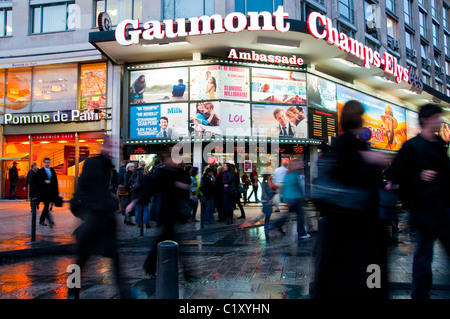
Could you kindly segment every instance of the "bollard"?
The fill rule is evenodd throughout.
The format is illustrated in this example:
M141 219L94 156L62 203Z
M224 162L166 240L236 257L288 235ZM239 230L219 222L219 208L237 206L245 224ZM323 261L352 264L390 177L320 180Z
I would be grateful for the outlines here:
M31 230L31 240L33 243L36 239L36 215L37 199L38 198L34 197L31 199L32 203L32 207L31 214L32 212Z
M139 220L140 226L140 235L141 237L144 236L144 227L143 223L144 219L143 213L144 215L144 210L142 205L141 204L139 208L140 210L140 222Z
M173 241L166 240L158 244L157 251L157 260L156 283L156 299L179 299L178 274L178 244Z

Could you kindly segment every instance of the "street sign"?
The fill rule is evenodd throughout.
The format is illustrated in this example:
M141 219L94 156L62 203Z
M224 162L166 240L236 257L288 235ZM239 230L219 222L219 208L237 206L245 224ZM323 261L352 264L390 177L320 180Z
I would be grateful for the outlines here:
M366 141L366 142L370 140L372 136L372 133L370 129L368 128L363 128L363 132L360 135L361 140Z

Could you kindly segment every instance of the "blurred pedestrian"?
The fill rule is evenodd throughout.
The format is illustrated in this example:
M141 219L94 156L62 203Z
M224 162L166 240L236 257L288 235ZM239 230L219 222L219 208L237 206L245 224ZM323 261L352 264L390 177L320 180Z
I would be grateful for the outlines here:
M44 166L37 171L35 177L36 179L38 203L44 203L44 207L41 214L39 225L47 226L45 222L47 219L51 228L54 224L54 220L49 211L50 207L50 203L54 203L59 195L59 189L57 175L54 169L50 167L51 161L47 156L43 161Z
M241 179L243 190L243 194L242 194L244 202L244 205L247 204L247 193L250 185L251 185L249 177L246 172L243 172L242 177L241 175Z
M214 177L212 168L207 168L204 175L203 174L201 186L203 199L202 200L202 205L204 205L203 214L203 224L207 225L211 224L215 224L214 211Z
M297 228L297 233L298 239L305 239L312 237L306 232L305 221L305 215L302 203L302 200L304 196L304 189L302 186L303 182L300 174L300 170L302 169L303 165L301 160L291 160L288 165L288 169L287 173L284 178L281 190L281 195L285 202L288 204L289 212L296 212Z
M320 212L323 217L320 221L316 251L314 288L312 293L314 299L384 299L388 298L386 229L378 217L378 190L381 183L381 166L386 165L386 156L379 152L369 151L367 144L358 138L362 130L362 116L364 112L363 106L358 101L349 101L343 107L341 114L341 123L344 133L336 139L332 146L332 151L337 157L337 166L333 171L333 175L345 185L350 187L370 190L369 210L354 213L322 208ZM371 265L376 265L376 289L367 284L369 280ZM322 173L319 169L319 178Z
M272 207L273 201L273 197L275 193L272 187L272 178L271 174L267 173L262 174L263 180L261 184L262 196L261 194L262 209L265 219L264 229L266 238L270 238L270 220L273 208Z
M126 208L131 201L132 194L130 188L130 180L132 175L133 175L135 168L135 164L133 163L128 163L126 166L126 170L122 177L122 178L119 182L119 184L124 186L124 189L122 193L119 193L121 200L122 213L124 217L124 224L131 226L135 226L135 223L132 223L132 218L131 214L134 215L134 211L128 213L126 212Z
M112 162L111 163L112 142L110 137L105 136L104 140L104 144L100 155L86 159L84 164L82 173L79 178L77 188L74 197L80 200L83 204L82 214L79 216L83 219L83 223L74 231L77 240L76 257L76 263L80 268L81 274L85 267L86 263L90 257L96 255L111 258L113 263L114 272L116 283L119 289L121 298L129 298L130 296L124 282L121 270L118 249L116 228L117 222L116 220L115 209L118 199L116 195L110 192L110 181ZM69 288L68 298L73 299L78 299L80 294L80 288Z
M26 180L23 189L26 190L27 185L28 187L31 209L32 207L32 199L36 197L37 197L37 195L36 174L38 170L37 163L31 163L31 168L27 174ZM37 205L36 210L40 209Z
M253 193L255 198L255 203L257 203L259 202L258 197L258 183L259 185L257 167L255 166L253 166L252 171L250 174L250 181L252 186L252 190L250 194L247 199L248 199L248 202Z
M170 154L160 154L162 164L158 165L158 168L154 171L153 175L146 175L143 188L138 198L134 199L127 207L127 212L133 210L136 203L138 202L142 205L148 203L152 195L156 192L160 192L161 196L161 200L160 221L162 229L152 247L144 263L143 269L151 278L155 278L157 263L157 244L165 240L171 240L176 241L175 227L175 223L180 214L180 208L178 198L182 197L189 191L190 183L184 178L183 169L172 161Z
M15 200L16 198L17 185L19 180L19 176L17 166L18 163L15 161L14 160L13 165L9 170L9 180L10 184L9 189L9 199Z
M236 186L236 176L234 170L234 166L229 163L225 163L224 166L223 184L224 188L223 194L223 198L224 216L227 224L233 224L233 212L238 190Z
M115 167L115 165L112 165L111 169L110 188L110 192L116 195L117 195L117 190L119 183L119 175Z
M433 104L426 104L420 108L418 116L421 129L421 133L404 143L386 174L400 184L400 189L404 188L404 193L409 195L405 200L410 203L410 223L415 230L416 248L413 260L413 287L411 299L429 299L432 285L432 263L434 243L436 239L440 240L450 258L450 162L445 143L438 134L443 122L441 118L443 111L440 106Z
M198 167L193 166L190 172L190 177L191 181L190 186L190 199L192 207L192 221L194 222L198 222L197 218L196 220L196 215L201 194L200 187L201 183L199 178L198 175Z
M288 171L288 168L289 162L285 161L283 162L282 162L281 166L276 169L275 170L273 174L273 184L274 184L276 188L276 192L274 196L273 202L275 207L275 212L280 212L279 205L281 201L281 192L283 184L284 179Z
M245 211L242 205L241 200L242 195L243 197L244 190L241 183L240 184L239 175L239 171L236 165L233 165L233 167L235 175L235 185L237 192L236 191L235 203L238 207L240 211L241 215L237 218L240 219L244 219L246 218Z
M224 170L223 166L219 166L218 168L217 166L217 173L215 177L214 184L214 201L215 207L218 213L218 221L221 222L227 221L226 220L224 213L224 208L223 203L224 195L223 178Z
M136 170L135 169L132 176L130 179L130 184L135 181L140 185L138 189L133 189L131 192L131 200L138 198L142 186L144 182L144 176L147 172L145 165L146 165L145 161L140 161ZM135 209L135 220L137 227L140 227L141 217L141 210L143 214L143 223L148 230L150 227L150 217L149 206L148 204L142 205L136 202Z

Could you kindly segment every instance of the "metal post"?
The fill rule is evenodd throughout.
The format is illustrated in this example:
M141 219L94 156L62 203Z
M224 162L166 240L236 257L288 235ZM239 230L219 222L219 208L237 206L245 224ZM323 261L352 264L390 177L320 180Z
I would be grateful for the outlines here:
M36 239L36 215L37 199L38 198L34 197L31 199L32 207L32 212L31 231L31 240L33 243Z
M178 243L171 241L167 241L159 242L157 250L157 261L156 284L156 299L179 299L178 274Z
M144 212L143 205L141 205L139 206L140 214L140 222L139 220L140 226L140 236L143 236L144 234L144 224L143 226L144 216L143 217Z

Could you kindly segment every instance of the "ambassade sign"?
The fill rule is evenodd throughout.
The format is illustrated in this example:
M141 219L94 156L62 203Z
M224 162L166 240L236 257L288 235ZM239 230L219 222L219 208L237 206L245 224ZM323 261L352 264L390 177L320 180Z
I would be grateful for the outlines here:
M266 11L260 12L248 12L247 15L239 12L234 12L229 14L224 18L218 14L207 16L173 19L168 19L161 21L151 20L144 23L142 28L139 27L139 19L130 19L124 20L117 25L115 32L115 37L117 42L122 45L127 46L140 43L142 39L149 41L149 40L190 36L216 34L227 32L237 33L244 30L255 31L270 31L287 32L290 28L290 23L285 21L288 16L281 5L275 12L271 13ZM262 17L263 24L261 27L258 20Z

